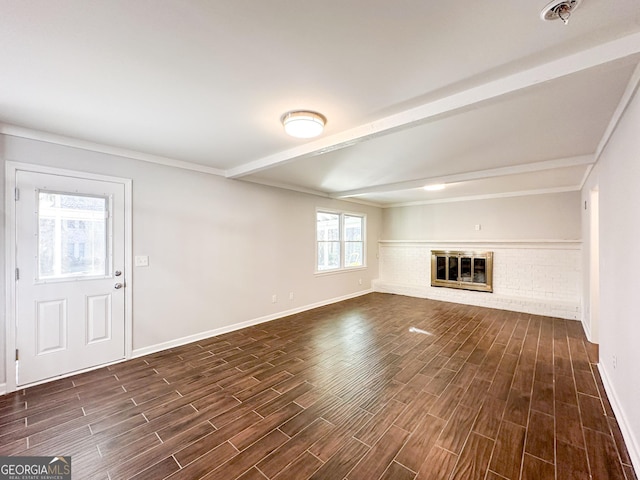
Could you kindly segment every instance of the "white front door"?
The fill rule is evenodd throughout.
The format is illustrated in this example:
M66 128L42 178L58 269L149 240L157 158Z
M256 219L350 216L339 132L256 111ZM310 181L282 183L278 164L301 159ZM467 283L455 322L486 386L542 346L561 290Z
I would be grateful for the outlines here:
M25 385L122 359L125 355L125 185L120 183L68 176L17 170L16 175L17 189L15 215L16 276L15 301L16 313L17 385Z

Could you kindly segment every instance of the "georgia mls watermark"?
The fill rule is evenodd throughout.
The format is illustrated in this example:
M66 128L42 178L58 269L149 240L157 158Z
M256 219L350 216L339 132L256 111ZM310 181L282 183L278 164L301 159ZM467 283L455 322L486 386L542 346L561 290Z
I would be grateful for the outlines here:
M42 457L8 457L0 456L0 480L71 480L71 456Z

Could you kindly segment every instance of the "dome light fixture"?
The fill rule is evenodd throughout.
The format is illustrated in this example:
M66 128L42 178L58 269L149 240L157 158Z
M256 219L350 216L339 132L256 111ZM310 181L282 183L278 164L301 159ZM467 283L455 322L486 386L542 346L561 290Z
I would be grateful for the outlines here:
M284 114L281 119L283 125L286 133L291 136L298 138L312 138L322 134L326 121L326 117L316 112L310 111L291 111Z

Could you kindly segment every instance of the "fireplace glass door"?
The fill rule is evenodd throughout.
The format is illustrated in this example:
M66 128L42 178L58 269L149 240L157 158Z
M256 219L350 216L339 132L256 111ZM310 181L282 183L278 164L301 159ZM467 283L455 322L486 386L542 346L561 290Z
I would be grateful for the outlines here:
M493 291L492 284L492 266L493 252L434 251L432 251L432 262L431 285L444 287L491 292Z

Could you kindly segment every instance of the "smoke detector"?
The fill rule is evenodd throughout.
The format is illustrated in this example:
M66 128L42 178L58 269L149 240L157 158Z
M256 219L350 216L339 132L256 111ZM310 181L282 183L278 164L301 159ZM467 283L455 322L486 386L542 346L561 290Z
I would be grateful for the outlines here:
M581 2L581 0L554 0L545 6L541 12L540 17L542 20L549 21L560 19L565 25L568 24L569 18L573 12L577 9Z

